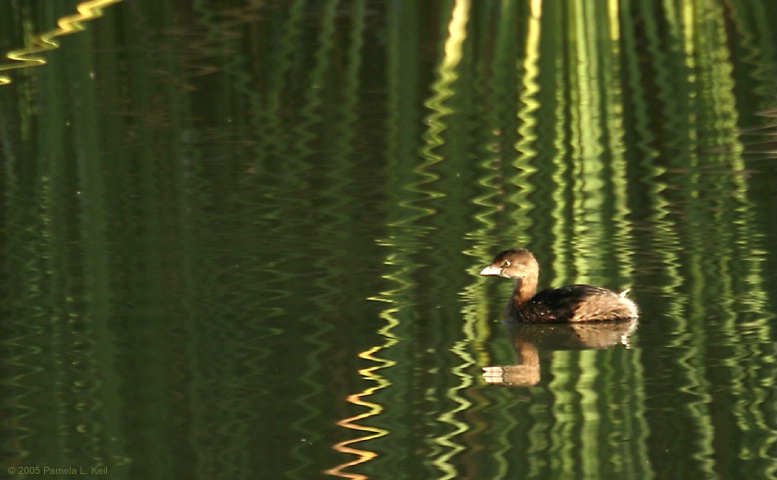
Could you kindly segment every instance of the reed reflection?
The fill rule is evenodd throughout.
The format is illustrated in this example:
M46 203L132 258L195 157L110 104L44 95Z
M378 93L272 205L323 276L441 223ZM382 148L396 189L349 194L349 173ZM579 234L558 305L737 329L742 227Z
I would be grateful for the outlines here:
M506 333L515 351L517 363L513 365L495 366L484 367L483 378L489 384L518 387L529 387L538 384L541 379L540 351L604 349L620 345L628 347L630 337L637 327L637 319L614 321L593 322L574 324L532 324L519 322L509 319L503 320Z
M58 28L39 34L30 35L26 42L25 48L14 50L7 53L6 57L15 63L0 64L0 71L5 71L43 65L47 63L45 58L39 54L59 47L59 43L55 38L85 30L84 22L93 20L103 15L102 9L115 3L121 2L123 0L93 0L78 4L78 14L63 17L58 20ZM0 86L11 83L11 78L5 75L0 75Z

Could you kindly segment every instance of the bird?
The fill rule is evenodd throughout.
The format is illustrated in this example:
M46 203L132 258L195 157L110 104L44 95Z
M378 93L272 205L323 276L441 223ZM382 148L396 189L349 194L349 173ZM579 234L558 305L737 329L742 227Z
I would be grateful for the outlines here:
M567 323L637 319L638 315L638 306L626 296L628 289L619 293L605 288L588 285L576 285L547 289L537 293L539 273L539 264L534 256L529 250L522 248L514 248L498 253L491 264L481 270L480 275L505 277L516 280L512 297L507 305L506 314L512 320L528 323Z

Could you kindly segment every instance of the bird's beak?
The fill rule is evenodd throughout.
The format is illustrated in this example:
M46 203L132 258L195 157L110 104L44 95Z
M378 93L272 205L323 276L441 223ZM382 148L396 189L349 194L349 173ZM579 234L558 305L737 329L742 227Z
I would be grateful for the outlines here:
M493 265L489 265L482 269L480 273L481 275L500 276L502 271L501 267L498 267Z

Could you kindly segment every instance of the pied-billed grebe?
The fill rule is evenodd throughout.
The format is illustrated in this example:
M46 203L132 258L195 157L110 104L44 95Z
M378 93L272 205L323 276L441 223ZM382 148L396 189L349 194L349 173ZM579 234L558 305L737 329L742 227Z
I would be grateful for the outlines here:
M513 296L508 305L507 312L510 317L518 321L535 323L550 322L577 322L623 320L637 318L638 312L636 304L625 297L627 290L619 294L607 289L586 285L575 285L554 289L548 289L536 294L539 272L539 265L532 253L525 249L517 248L501 252L494 258L493 262L481 271L482 275L500 276L516 280Z

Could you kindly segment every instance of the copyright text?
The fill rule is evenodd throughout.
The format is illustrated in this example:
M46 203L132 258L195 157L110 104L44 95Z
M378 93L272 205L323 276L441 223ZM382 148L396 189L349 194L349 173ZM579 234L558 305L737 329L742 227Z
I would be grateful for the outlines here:
M41 466L20 466L18 467L8 467L7 472L12 475L99 475L108 475L108 466L73 466L63 467Z

